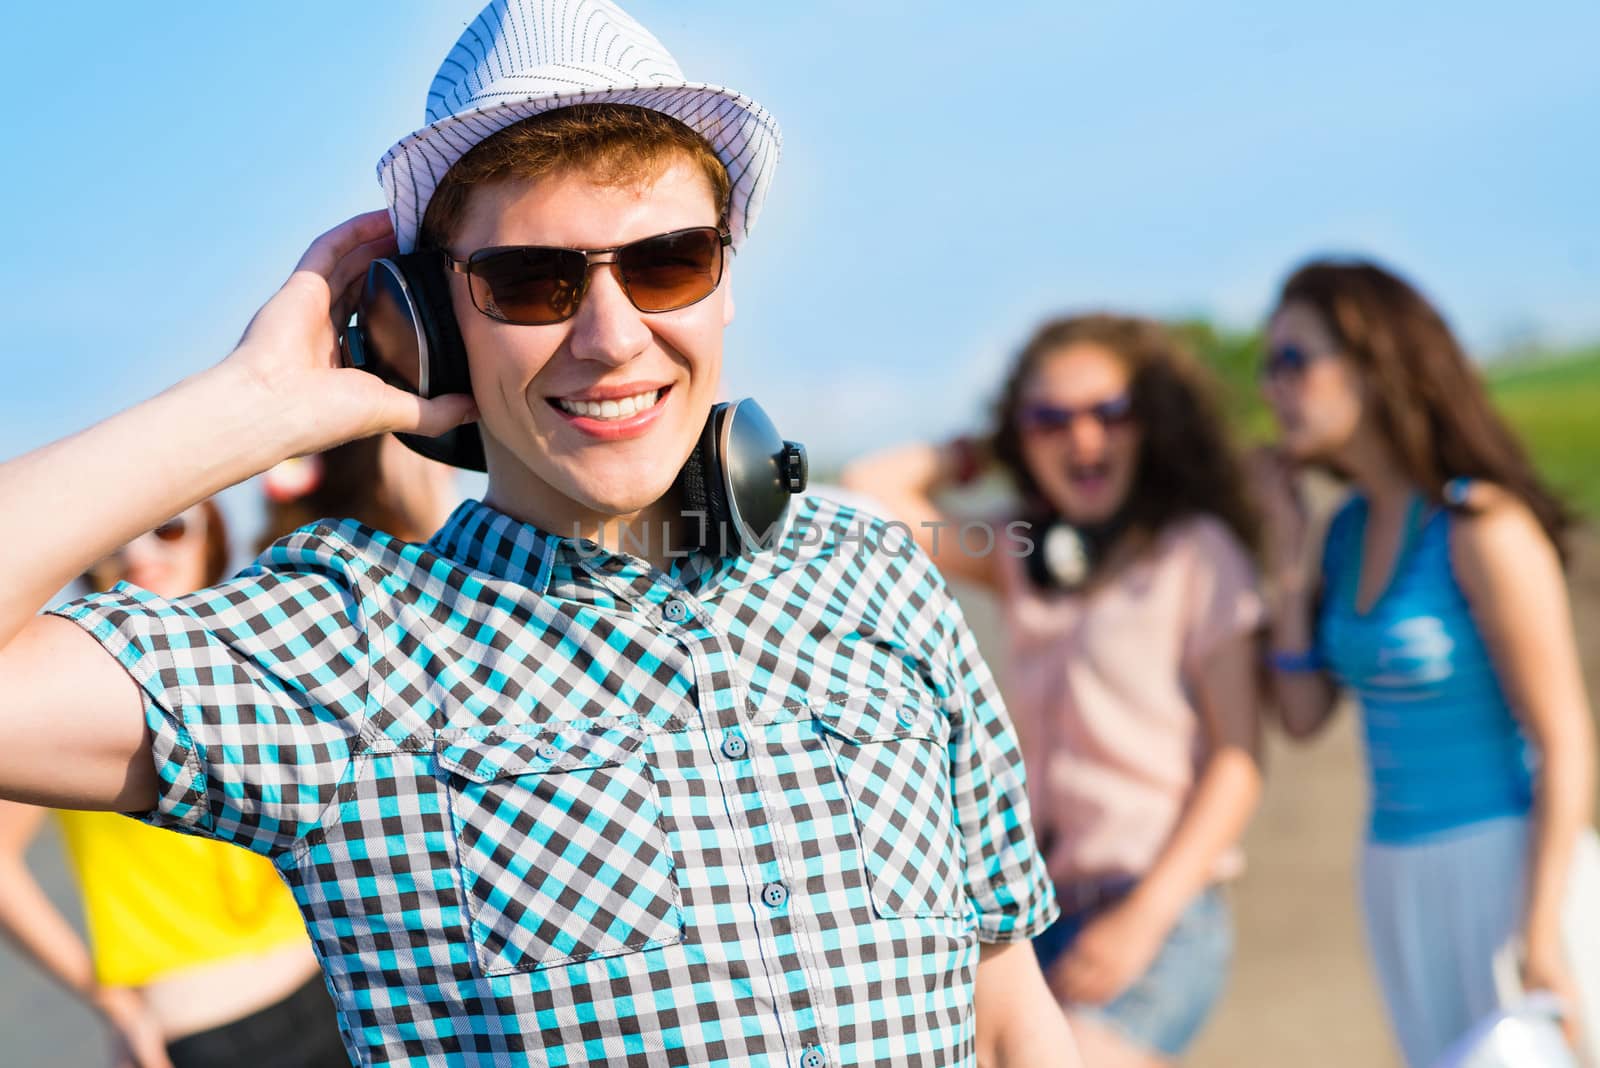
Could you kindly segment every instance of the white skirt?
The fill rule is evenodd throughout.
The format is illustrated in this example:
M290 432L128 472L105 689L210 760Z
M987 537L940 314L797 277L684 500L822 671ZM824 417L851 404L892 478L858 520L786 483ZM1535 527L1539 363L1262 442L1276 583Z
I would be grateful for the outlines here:
M1359 876L1367 939L1392 1026L1409 1068L1430 1068L1457 1038L1516 994L1511 954L1521 931L1531 823L1523 818L1488 821L1441 840L1414 845L1365 844ZM1562 921L1563 947L1582 1002L1576 1008L1585 1040L1587 1063L1600 1068L1600 840L1592 829L1580 835L1570 871Z

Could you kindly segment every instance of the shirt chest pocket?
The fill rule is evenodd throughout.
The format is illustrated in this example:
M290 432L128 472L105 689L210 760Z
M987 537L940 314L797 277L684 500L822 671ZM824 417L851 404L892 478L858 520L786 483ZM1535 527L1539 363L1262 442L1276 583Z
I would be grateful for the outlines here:
M827 740L856 821L863 865L875 913L884 918L954 916L963 912L960 841L957 834L950 789L949 723L942 709L916 694L890 692L853 697L816 708L815 719Z
M440 774L446 777L460 873L478 963L485 976L525 972L678 943L684 937L680 893L664 828L658 790L643 752L645 737L639 727L563 722L523 731L487 732L477 729L438 732L434 752Z

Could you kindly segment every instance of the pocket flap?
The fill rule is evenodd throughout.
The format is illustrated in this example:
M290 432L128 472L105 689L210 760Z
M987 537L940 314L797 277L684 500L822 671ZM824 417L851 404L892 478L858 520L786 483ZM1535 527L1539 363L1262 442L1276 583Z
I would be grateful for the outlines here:
M943 709L923 695L910 690L879 690L842 697L814 707L813 713L821 729L846 741L859 742L876 742L907 738L939 738Z
M476 782L487 782L518 775L563 772L621 764L632 758L644 741L644 733L637 724L612 720L604 722L563 722L534 727L494 728L463 728L440 730L435 737L436 762L443 768Z

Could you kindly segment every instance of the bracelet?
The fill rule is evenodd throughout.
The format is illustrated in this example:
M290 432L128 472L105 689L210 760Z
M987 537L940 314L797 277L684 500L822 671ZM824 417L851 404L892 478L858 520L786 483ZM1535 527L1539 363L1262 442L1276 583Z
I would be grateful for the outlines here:
M1323 669L1323 662L1313 647L1312 649L1294 652L1275 650L1270 653L1268 659L1270 666L1276 671L1294 674L1314 673Z

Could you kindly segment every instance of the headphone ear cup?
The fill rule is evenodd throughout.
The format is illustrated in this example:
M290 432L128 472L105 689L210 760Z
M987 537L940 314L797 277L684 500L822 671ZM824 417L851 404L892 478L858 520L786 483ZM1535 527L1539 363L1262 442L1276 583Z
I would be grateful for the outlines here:
M436 251L422 251L394 257L413 298L412 309L425 339L428 363L428 397L436 397L453 393L471 393L470 372L464 342L455 316L442 256Z
M393 257L410 295L410 310L425 345L426 389L417 391L429 398L455 393L472 393L470 371L466 350L454 311L442 255L437 251L424 251ZM476 424L465 424L433 438L402 434L396 436L412 450L430 458L464 469L483 471L487 467L481 432Z
M1058 517L1044 524L1041 537L1036 541L1026 560L1028 574L1038 588L1049 591L1077 592L1087 585L1098 562L1100 549L1090 531L1078 528Z

